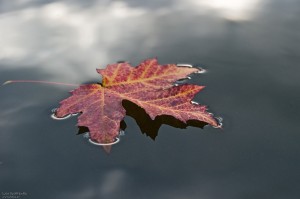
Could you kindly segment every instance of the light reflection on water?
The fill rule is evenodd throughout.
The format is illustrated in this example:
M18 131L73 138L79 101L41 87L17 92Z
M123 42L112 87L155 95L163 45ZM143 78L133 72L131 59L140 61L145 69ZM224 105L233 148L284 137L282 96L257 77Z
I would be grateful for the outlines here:
M176 128L157 122L142 125L144 120L136 121L130 117L125 118L127 125L126 134L108 155L92 146L80 136L76 136L76 116L60 122L48 118L52 108L69 95L69 88L49 85L16 84L0 87L0 128L0 191L25 191L33 198L120 198L183 198L299 198L299 129L298 125L299 93L299 57L299 1L260 1L247 8L247 20L235 16L241 11L237 9L234 18L225 15L235 6L220 7L221 1L210 1L216 4L205 5L205 1L199 1L196 8L194 1L166 1L161 6L161 1L146 2L130 0L126 3L103 1L90 1L83 4L82 1L38 1L5 1L1 1L0 12L0 83L14 79L30 79L78 83L100 78L94 69L119 60L127 60L134 65L146 58L157 56L161 63L187 63L204 66L210 73L192 75L188 82L207 86L193 101L208 105L210 111L223 117L225 125L223 129L188 127L180 126Z

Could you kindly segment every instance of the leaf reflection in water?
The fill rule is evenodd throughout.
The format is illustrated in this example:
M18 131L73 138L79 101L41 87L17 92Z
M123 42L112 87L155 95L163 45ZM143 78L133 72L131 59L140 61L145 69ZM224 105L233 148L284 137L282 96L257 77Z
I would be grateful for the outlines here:
M131 117L136 120L136 122L138 125L142 133L144 133L155 141L156 136L157 137L159 129L162 125L162 124L166 124L174 127L183 129L187 127L188 126L192 126L202 128L208 123L194 120L190 120L185 123L171 116L165 115L157 116L153 121L150 117L146 112L145 110L133 103L129 101L125 100L123 100L122 104L123 106L126 110L126 115Z

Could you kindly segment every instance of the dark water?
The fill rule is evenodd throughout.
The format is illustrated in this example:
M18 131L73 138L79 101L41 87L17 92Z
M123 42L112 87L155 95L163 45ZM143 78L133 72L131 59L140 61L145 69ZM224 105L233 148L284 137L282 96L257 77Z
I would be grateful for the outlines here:
M159 198L163 199L200 198L247 199L253 198L296 199L300 197L300 129L299 125L300 73L300 2L296 0L278 1L259 1L255 4L233 1L228 5L221 1L214 1L209 5L201 1L195 4L191 1L180 2L175 0L146 2L130 0L125 3L114 1L85 1L15 1L0 1L0 82L15 79L47 80L74 83L99 81L95 69L122 60L128 60L134 65L146 58L157 57L161 63L189 63L207 68L208 73L195 75L188 82L206 86L205 90L196 96L195 101L209 105L210 111L224 118L224 130L207 127L203 129L194 127L182 129L162 124L155 141L143 134L134 119L127 116L125 120L127 127L120 143L114 146L111 154L107 155L102 149L89 143L82 135L77 135L76 118L60 121L50 119L51 110L58 106L59 101L68 96L72 87L34 84L11 84L0 88L0 189L2 199L9 191L24 194L18 198L41 199L69 199Z

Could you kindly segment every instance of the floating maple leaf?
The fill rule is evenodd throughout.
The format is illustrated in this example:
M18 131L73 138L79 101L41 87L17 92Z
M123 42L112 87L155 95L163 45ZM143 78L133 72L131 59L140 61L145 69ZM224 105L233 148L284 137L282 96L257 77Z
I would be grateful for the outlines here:
M133 67L126 63L121 63L108 65L106 69L97 69L97 72L102 75L102 84L92 84L82 85L78 88L72 91L70 97L60 102L60 106L56 111L56 117L63 117L70 114L78 113L82 113L78 118L78 126L84 126L88 128L90 132L90 136L93 141L100 143L113 143L119 134L120 123L125 116L126 112L122 104L122 100L127 100L137 105L145 110L152 120L161 115L169 115L185 123L191 120L196 120L204 122L218 128L218 122L207 112L205 106L191 103L191 101L194 97L204 86L184 84L179 86L174 86L174 82L180 79L186 78L190 74L199 72L199 68L179 67L174 64L159 65L156 59L149 59L142 62L137 67Z

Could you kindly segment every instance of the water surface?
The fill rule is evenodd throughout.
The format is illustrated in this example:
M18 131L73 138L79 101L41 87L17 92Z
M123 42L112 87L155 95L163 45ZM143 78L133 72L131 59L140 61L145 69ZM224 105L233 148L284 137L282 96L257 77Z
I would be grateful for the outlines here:
M108 64L123 60L129 61L134 65L146 58L157 57L160 63L187 63L207 69L208 73L195 75L187 82L207 86L204 90L195 97L194 101L209 105L209 110L224 119L223 129L189 127L182 129L162 124L155 141L142 132L133 117L125 117L127 127L120 143L114 146L111 154L107 155L102 149L89 143L82 135L77 135L76 117L61 121L51 120L51 110L58 106L59 101L69 96L70 87L32 84L11 84L0 88L0 192L27 192L22 198L92 199L101 198L159 198L163 199L190 198L214 198L243 199L252 198L295 199L300 197L300 157L299 111L300 37L300 2L295 0L281 1L232 1L229 6L217 0L211 3L169 0L162 3L158 1L145 2L132 0L123 2L114 1L38 1L1 1L0 6L0 82L15 79L45 80L72 83L96 82L100 79L94 68L103 68Z

